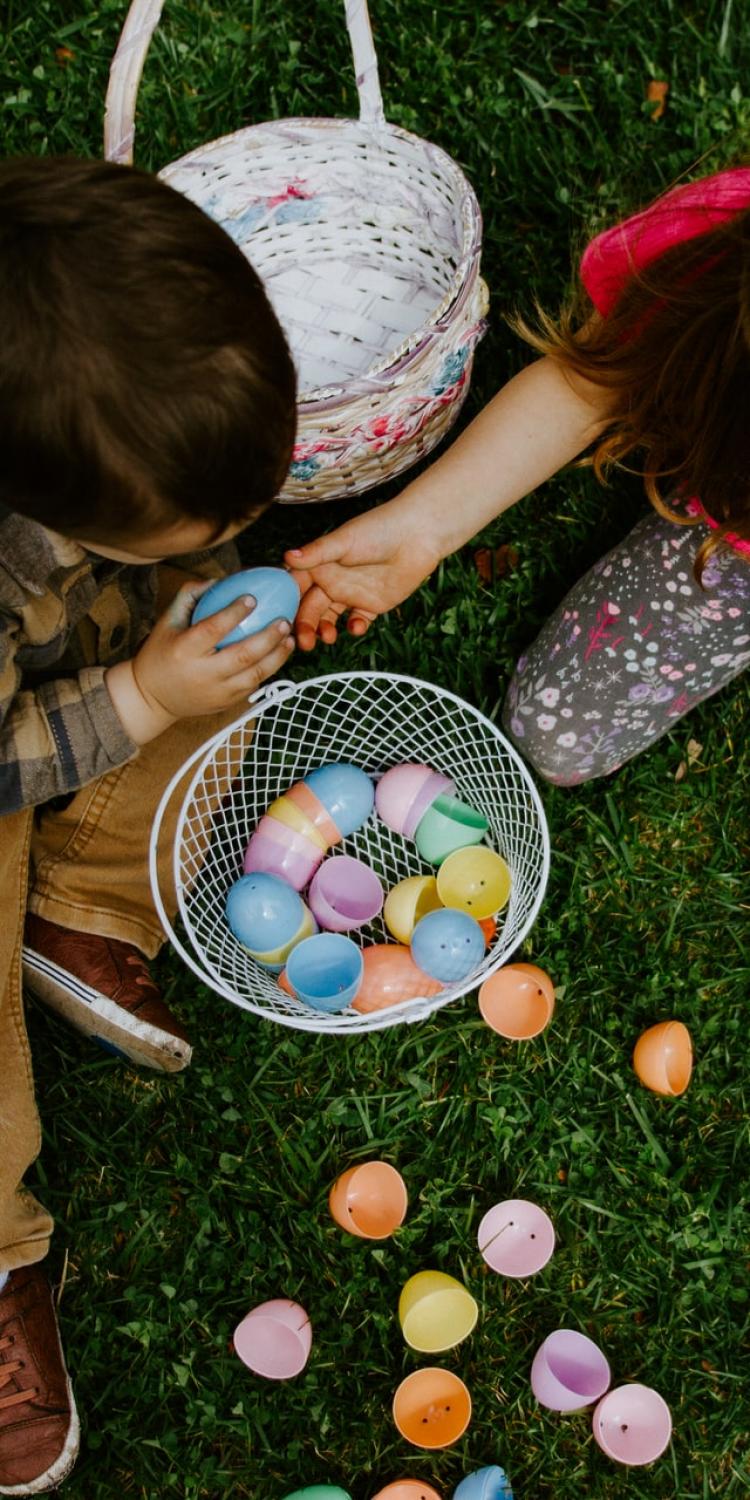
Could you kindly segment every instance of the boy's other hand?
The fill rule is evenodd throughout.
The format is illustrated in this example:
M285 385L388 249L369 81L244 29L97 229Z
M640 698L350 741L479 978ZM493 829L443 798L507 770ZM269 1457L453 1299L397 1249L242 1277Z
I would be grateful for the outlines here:
M336 642L338 617L348 611L348 631L361 637L375 618L403 601L429 576L441 558L421 513L402 503L400 497L348 522L304 547L285 552L285 562L300 586L302 599L295 626L298 644L305 652L313 649L319 637L326 645Z
M210 581L188 583L179 591L133 659L110 668L106 675L107 686L123 726L137 744L146 743L178 719L211 714L242 703L285 664L294 646L290 621L275 621L260 633L217 651L218 643L248 616L256 602L248 595L195 625L189 623L198 598L210 585Z

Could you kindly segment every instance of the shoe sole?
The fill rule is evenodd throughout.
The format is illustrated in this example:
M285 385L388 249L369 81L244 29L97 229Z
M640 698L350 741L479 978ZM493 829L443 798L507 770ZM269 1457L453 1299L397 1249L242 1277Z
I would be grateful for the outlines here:
M9 1486L0 1485L0 1496L28 1496L47 1493L57 1488L68 1476L75 1464L78 1455L80 1443L80 1424L70 1379L66 1371L66 1380L70 1411L70 1423L64 1447L54 1464L43 1475L19 1485Z
M140 1020L69 972L29 947L23 946L23 975L26 986L33 997L51 1009L85 1035L134 1064L169 1073L181 1071L189 1064L193 1053L190 1044L147 1022Z

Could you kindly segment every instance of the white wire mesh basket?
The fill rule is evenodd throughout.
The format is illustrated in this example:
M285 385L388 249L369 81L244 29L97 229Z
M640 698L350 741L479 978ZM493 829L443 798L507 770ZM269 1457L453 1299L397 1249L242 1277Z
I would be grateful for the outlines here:
M443 150L385 121L366 0L346 0L345 9L360 104L360 119L285 119L243 129L198 148L165 167L159 175L221 223L258 270L289 340L299 375L298 433L290 473L278 499L287 503L328 500L361 493L399 474L433 449L456 419L468 391L474 348L484 329L488 295L480 276L481 216L476 197L460 168ZM105 155L113 161L132 162L136 99L145 57L165 0L133 0L112 65L105 117Z
M455 695L419 679L383 673L343 673L318 677L299 684L277 681L257 694L248 713L200 747L168 784L157 813L151 840L151 880L154 899L163 925L179 953L199 979L228 1000L257 1015L306 1031L352 1034L420 1020L477 986L520 945L539 912L548 874L549 842L545 817L534 783L516 752L490 720ZM391 766L407 760L424 762L456 779L457 793L489 820L488 843L503 855L512 873L511 895L485 959L469 977L431 997L418 997L388 1009L361 1014L352 1009L332 1015L314 1011L283 991L274 977L251 958L230 932L223 915L227 890L241 875L247 841L269 804L319 765L339 759L355 763L376 779ZM387 889L410 875L435 872L419 857L415 844L397 835L373 813L362 828L336 848L370 863ZM192 771L177 820L173 853L173 874L184 937L179 936L166 911L156 866L163 817L183 778ZM393 941L380 916L352 936L363 945Z

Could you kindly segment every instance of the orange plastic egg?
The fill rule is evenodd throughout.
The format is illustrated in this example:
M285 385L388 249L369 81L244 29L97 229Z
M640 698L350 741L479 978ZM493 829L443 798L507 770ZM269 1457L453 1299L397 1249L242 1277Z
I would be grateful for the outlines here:
M691 1076L693 1056L690 1033L682 1022L671 1020L656 1024L643 1033L636 1044L633 1055L633 1067L640 1081L647 1087L660 1094L675 1097L680 1095L686 1090Z
M374 944L363 949L364 971L361 986L352 1007L360 1013L367 1013L399 1004L418 997L428 998L437 995L443 988L440 983L422 972L415 963L408 948L395 944Z

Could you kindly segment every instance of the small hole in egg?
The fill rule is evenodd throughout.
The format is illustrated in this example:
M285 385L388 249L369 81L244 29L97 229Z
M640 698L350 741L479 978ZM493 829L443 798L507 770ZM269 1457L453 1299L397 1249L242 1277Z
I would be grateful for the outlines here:
M532 1232L530 1237L531 1237L532 1240L535 1240L536 1236L536 1234Z
M446 1405L446 1409L445 1407L446 1412L450 1412L451 1408L450 1405Z
M421 1419L423 1424L426 1424L428 1420L428 1419L426 1416Z
M628 1428L628 1424L622 1424L621 1429L622 1432L627 1432Z

